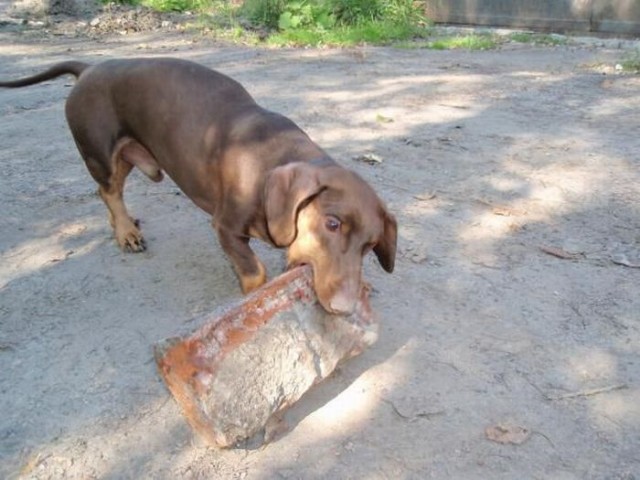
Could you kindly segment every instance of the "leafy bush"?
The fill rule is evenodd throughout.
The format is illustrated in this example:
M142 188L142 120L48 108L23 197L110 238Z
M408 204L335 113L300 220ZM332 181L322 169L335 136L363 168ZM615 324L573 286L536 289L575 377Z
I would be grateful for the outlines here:
M328 30L320 29L293 29L276 32L269 36L267 42L272 45L277 46L349 46L363 43L376 44L387 44L399 40L410 38L425 37L429 35L429 31L424 28L419 29L410 26L380 21L373 21L351 26L337 25Z
M164 12L175 11L179 12L188 11L195 11L201 9L203 2L202 0L142 0L140 3L155 10Z
M387 0L383 6L383 17L389 19L393 19L393 21L400 24L415 25L425 24L428 21L424 15L424 1L404 0Z
M355 25L371 21L378 20L383 16L383 8L381 0L329 0L326 2L331 12L339 23L349 25Z
M161 11L191 11L201 13L195 27L221 38L229 38L229 31L234 39L249 42L265 38L265 28L268 33L269 43L276 45L351 45L359 43L387 43L391 41L426 36L425 19L422 12L424 2L413 0L208 0L101 0L140 4ZM259 28L260 36L246 27L246 21Z
M424 20L421 11L421 3L413 0L245 0L240 13L254 23L273 29L285 30L314 27L327 29L339 25L360 25L372 22L382 21L386 23L396 23L400 24L419 23Z
M620 64L622 68L622 71L627 72L636 73L640 73L640 48L634 51L625 55Z
M325 5L318 2L299 1L288 2L288 3L278 19L278 28L281 30L304 28L317 28L324 29L331 28L335 23L335 19Z
M285 0L246 0L240 9L240 14L248 19L252 23L274 29L278 27L279 18L285 11L288 2Z

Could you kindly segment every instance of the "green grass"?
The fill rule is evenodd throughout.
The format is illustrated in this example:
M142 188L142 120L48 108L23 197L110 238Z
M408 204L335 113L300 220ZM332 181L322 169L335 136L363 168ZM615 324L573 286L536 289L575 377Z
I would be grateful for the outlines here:
M408 42L400 42L396 45L400 48L417 49L449 50L454 49L479 50L488 50L497 48L507 42L511 42L549 46L562 45L568 43L566 37L557 35L530 33L525 32L518 32L505 36L488 33L474 33L466 35L459 35L436 37L428 41Z
M286 46L351 46L361 44L385 45L400 40L405 40L409 38L419 38L428 35L428 31L423 28L383 21L372 20L368 22L352 25L340 25L329 29L325 29L320 27L303 29L291 29L272 33L267 39L268 45L281 47Z
M454 36L448 36L436 38L428 41L400 42L396 46L400 48L413 49L422 49L445 50L457 49L476 50L488 50L497 48L500 42L497 36L489 34L471 34L462 36L458 35Z
M559 35L518 32L505 36L488 33L477 33L429 38L432 33L422 13L423 2L411 0L177 0L114 0L123 4L140 5L159 11L190 11L198 14L197 20L189 25L191 29L216 38L253 45L263 42L271 46L348 46L360 44L384 45L393 44L400 48L446 50L454 49L481 50L494 49L507 42L553 46L567 43L567 38ZM640 52L635 55L620 62L625 71L640 71Z
M623 72L632 73L640 73L640 50L637 50L632 53L627 54L620 62L621 67Z
M462 49L473 50L487 50L496 48L498 44L497 40L493 35L481 34L471 34L473 35L459 36L454 36L437 39L429 43L428 48L438 50Z
M115 3L137 6L140 5L159 12L185 12L187 11L201 13L216 8L222 10L228 7L228 2L223 0L115 0ZM102 0L103 3L108 3L114 0Z
M348 46L360 44L383 45L402 40L408 41L428 36L427 20L422 15L421 2L413 0L246 0L242 2L227 0L115 0L122 3L142 5L155 10L164 12L173 11L179 12L190 11L199 15L188 27L205 35L238 43L256 44L262 42L271 46Z
M563 45L567 43L567 38L563 36L550 34L541 34L525 32L514 32L507 37L511 42L519 43L552 46Z

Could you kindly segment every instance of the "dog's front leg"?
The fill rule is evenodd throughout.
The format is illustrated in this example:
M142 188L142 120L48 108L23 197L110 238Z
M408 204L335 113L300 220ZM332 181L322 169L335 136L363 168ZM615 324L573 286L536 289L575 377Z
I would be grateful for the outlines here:
M214 228L216 229L221 247L230 258L240 282L243 293L248 293L263 285L266 281L266 271L264 266L249 246L249 237L214 224Z

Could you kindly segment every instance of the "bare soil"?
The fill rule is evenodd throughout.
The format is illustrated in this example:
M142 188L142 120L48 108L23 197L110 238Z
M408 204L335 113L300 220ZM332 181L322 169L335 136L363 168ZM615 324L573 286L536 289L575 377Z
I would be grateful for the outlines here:
M337 159L369 180L396 214L400 225L397 270L390 276L367 257L366 276L375 288L372 303L383 322L378 343L310 392L288 413L289 431L265 448L209 449L195 437L156 372L151 350L154 342L197 326L192 319L241 297L235 277L217 243L207 218L168 179L157 186L135 172L128 183L127 203L141 221L150 249L143 254L123 254L115 245L103 205L73 143L64 118L64 101L72 82L66 78L23 89L0 92L0 478L405 479L441 478L640 479L640 76L618 74L615 66L634 43L577 38L557 47L508 44L495 51L439 51L381 48L268 50L220 44L171 29L94 38L7 25L0 28L0 79L29 75L65 58L97 62L106 58L167 55L193 60L238 78L265 107L288 114ZM273 276L283 269L282 252L255 244ZM382 162L364 162L368 153Z

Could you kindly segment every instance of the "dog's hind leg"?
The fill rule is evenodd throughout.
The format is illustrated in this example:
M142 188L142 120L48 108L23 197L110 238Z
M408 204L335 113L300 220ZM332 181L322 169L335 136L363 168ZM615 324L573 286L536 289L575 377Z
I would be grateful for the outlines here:
M134 162L128 161L125 148L128 142L121 138L110 153L105 141L103 145L95 139L90 140L86 134L86 130L72 129L77 146L85 162L90 173L99 185L98 192L108 209L109 221L113 229L118 244L124 252L140 252L146 250L146 244L143 236L138 226L138 222L130 216L124 203L123 194L126 177L132 170ZM161 179L161 171L156 178Z
M118 243L123 250L129 252L138 252L146 250L146 243L139 228L139 222L130 216L125 206L123 196L125 180L134 166L138 167L142 172L155 182L163 180L163 173L152 154L138 142L129 137L122 137L115 145L110 159L111 173L107 185L100 185L99 192L109 211L109 219L112 226Z
M133 168L133 164L125 160L122 155L121 148L115 148L111 156L111 171L107 184L100 184L99 191L100 196L107 206L109 214L109 221L114 230L115 237L121 249L126 252L140 252L146 250L146 243L142 234L139 228L139 222L130 216L124 203L123 194L125 181L127 176Z
M123 136L119 133L121 126L110 102L100 90L91 83L82 83L82 77L69 96L66 106L66 116L77 147L90 173L99 185L99 194L108 208L109 220L120 248L126 252L140 252L146 250L146 243L138 226L138 222L130 216L124 203L123 192L126 178L134 166L138 166L146 175L156 181L161 181L162 175L159 166L150 152L131 137Z

